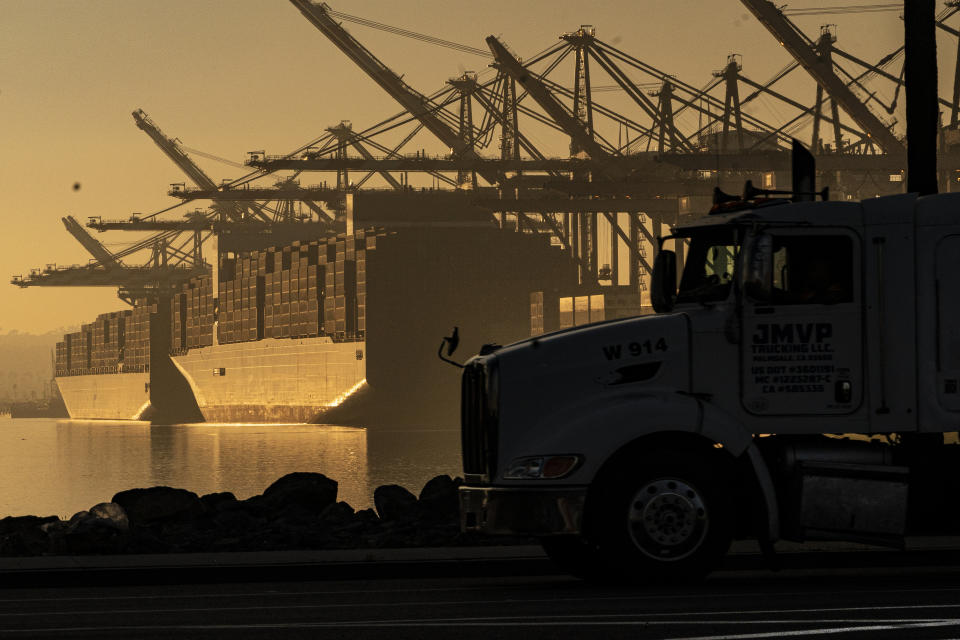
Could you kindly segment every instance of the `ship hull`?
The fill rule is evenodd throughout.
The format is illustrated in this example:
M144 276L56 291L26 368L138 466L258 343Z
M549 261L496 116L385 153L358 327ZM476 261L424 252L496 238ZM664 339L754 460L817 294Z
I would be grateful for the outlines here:
M189 384L205 421L219 423L306 423L314 420L364 386L366 375L366 348L364 342L334 342L328 336L296 339L265 339L254 342L210 346L191 350L183 355L173 356L172 360Z
M92 419L139 420L150 406L150 373L110 373L106 374L82 375L57 377L56 381L68 413L71 419Z

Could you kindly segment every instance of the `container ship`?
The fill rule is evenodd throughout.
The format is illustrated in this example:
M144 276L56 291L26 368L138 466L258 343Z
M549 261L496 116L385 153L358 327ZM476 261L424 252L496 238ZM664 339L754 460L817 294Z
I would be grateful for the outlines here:
M150 420L163 422L274 423L316 422L368 426L455 426L458 421L458 371L437 359L437 345L453 326L459 327L463 353L476 353L485 342L508 343L560 325L559 305L575 299L559 297L563 291L579 291L577 263L545 236L501 229L487 223L481 225L439 224L397 229L370 227L350 233L236 252L221 251L211 275L196 277L154 300L138 300L133 309L105 314L56 345L56 380L71 418Z

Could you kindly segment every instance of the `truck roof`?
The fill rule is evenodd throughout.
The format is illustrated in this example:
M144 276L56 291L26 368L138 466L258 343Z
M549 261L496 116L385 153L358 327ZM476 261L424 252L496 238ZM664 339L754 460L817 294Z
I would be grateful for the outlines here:
M917 194L911 193L865 199L861 201L791 202L785 199L746 203L729 211L710 214L676 227L675 232L682 234L684 230L727 225L752 224L758 222L777 225L862 227L883 224L915 224L919 226L953 225L960 224L960 193L937 194L918 198Z

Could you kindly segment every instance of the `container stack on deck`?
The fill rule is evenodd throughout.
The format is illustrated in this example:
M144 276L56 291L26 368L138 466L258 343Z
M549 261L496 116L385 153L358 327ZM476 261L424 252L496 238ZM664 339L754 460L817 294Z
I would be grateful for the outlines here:
M248 255L235 258L224 258L221 262L218 298L218 342L222 344L255 340L262 335L262 316L259 312L258 302L261 296L258 292L262 291L264 286L260 279L266 270L266 252L252 252ZM188 347L201 346L205 345L187 344Z
M77 375L89 369L88 351L87 347L90 341L87 338L87 333L82 325L81 331L71 333L66 336L66 354L67 370L70 375Z
M333 269L327 269L326 274L325 290L327 294L324 303L324 327L327 334L340 338L363 335L358 322L358 311L360 283L358 278L359 270L358 261L362 262L365 276L366 252L366 241L362 231L353 237L341 237L327 240L327 250L328 260L332 263ZM362 285L365 293L365 279Z
M213 345L213 320L214 316L212 294L212 279L208 276L201 276L190 280L182 286L180 293L175 295L171 307L171 343L173 351Z
M362 339L366 328L366 278L367 252L376 248L377 232L360 230L351 235L341 235L322 240L300 242L222 257L220 262L217 322L217 339L220 344L250 342L265 338L308 338L326 335L339 341ZM212 344L214 318L211 279L203 275L184 284L180 293L174 297L171 312L172 350L175 354Z
M126 324L122 372L142 372L149 371L150 363L150 346L151 314L156 312L156 305L148 305L142 300L131 312Z
M119 311L99 315L93 326L93 335L91 355L91 365L94 372L105 373L116 372L120 365L124 343L126 318L131 315L131 311Z
M625 287L611 287L599 293L590 293L579 295L562 296L542 291L533 292L530 296L530 326L532 337L553 331L603 321L631 317L653 312L651 308L642 304L643 296Z
M80 331L64 335L64 341L56 343L56 376L83 375L125 372L141 372L149 369L150 313L156 309L142 301L133 309L100 314L94 323L82 325Z
M273 271L265 276L265 298L264 303L265 329L264 338L296 338L315 337L325 333L320 314L320 309L325 296L324 281L328 261L325 241L315 241L305 243L295 242L289 246L269 250L267 261L268 266L273 255Z
M90 348L92 340L92 334L91 325L81 325L81 331L65 334L63 342L57 344L57 359L56 363L57 375L80 375L90 372L91 365Z

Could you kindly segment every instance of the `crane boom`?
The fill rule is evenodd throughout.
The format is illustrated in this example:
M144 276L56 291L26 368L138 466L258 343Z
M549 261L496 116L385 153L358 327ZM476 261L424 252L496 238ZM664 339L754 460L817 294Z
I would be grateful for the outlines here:
M476 152L450 127L434 114L435 107L428 98L408 85L394 72L385 65L330 16L326 3L317 4L309 0L290 0L308 20L406 110L420 122L457 156L471 159L477 156ZM497 174L488 172L483 174L484 178L494 184L497 179Z
M68 232L75 237L86 250L101 264L105 267L113 267L119 265L116 257L104 247L101 243L91 236L73 216L68 216L61 219Z
M496 37L491 35L485 40L501 69L521 84L528 93L556 124L569 135L575 145L586 152L593 161L601 165L604 172L613 177L623 177L624 172L609 163L611 156L587 131L581 122L574 117L553 95L536 76L516 59Z
M141 108L132 113L138 127L147 133L168 157L199 187L203 189L216 190L217 186L212 179L195 164L181 149L176 141L166 136Z
M132 113L138 127L147 133L160 148L200 189L208 191L216 191L220 189L214 182L180 147L177 141L166 136L141 108ZM232 219L248 219L259 218L264 220L268 219L257 205L238 205L234 203L229 205L221 207L220 211Z
M848 87L834 72L831 65L820 57L815 50L788 18L769 0L740 0L794 58L875 143L879 145L886 153L896 155L905 153L905 146L889 129Z

